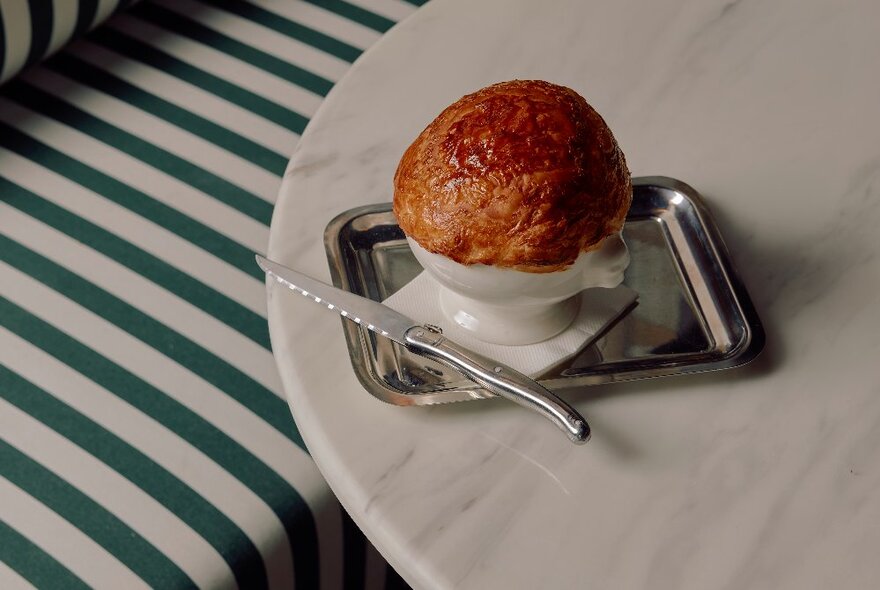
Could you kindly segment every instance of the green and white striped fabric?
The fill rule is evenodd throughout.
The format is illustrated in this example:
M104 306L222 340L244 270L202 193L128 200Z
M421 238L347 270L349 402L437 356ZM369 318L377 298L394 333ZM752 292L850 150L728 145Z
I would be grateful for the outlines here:
M47 55L52 54L72 39L79 36L103 21L116 11L130 4L132 0L0 0L0 83L9 79L25 67L35 63Z
M251 255L265 250L273 203L287 159L321 100L359 54L421 3L413 0L144 0L119 11L118 0L0 0L0 71L5 78L115 12L102 26L0 87L0 588L36 587L157 588L350 588L403 586L347 518L314 465L290 416L269 349L263 277Z

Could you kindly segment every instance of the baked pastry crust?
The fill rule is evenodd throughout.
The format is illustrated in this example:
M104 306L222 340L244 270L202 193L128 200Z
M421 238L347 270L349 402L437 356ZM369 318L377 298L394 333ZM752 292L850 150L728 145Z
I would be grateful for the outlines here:
M443 255L463 264L485 264L531 272L553 272L571 265L581 253L596 248L604 238L621 230L632 199L631 179L622 152L603 118L574 90L547 82L517 80L491 85L456 101L431 122L404 153L394 177L394 212L403 231L428 251Z

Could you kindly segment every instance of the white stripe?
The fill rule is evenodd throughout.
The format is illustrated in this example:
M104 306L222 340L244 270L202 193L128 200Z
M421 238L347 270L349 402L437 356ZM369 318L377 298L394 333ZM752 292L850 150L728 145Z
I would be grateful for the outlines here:
M17 572L7 565L4 561L0 561L0 587L9 590L30 590L36 588Z
M58 49L72 37L77 20L79 1L61 0L53 0L52 5L53 15L53 26L52 33L48 49L48 54L54 53Z
M0 262L0 293L21 307L87 346L118 366L126 370L185 406L228 436L264 463L297 490L310 508L318 526L319 548L321 555L338 555L342 550L340 508L310 457L292 442L257 416L250 410L189 371L103 319L4 263Z
M0 201L0 232L101 288L189 339L283 398L283 392L271 352L247 338L195 306L163 289L110 258L89 248L52 227L44 224Z
M116 127L196 165L212 174L246 190L270 203L274 202L280 183L278 176L213 143L114 97L43 68L36 68L24 73L22 78L51 94Z
M332 81L337 81L347 72L350 63L276 31L227 11L218 9L209 5L188 0L155 0L152 2L170 10L198 20L201 24L249 46Z
M127 15L120 14L106 25L132 38L137 39L194 66L305 116L312 117L322 101L323 97L220 51Z
M91 587L104 588L148 589L147 584L105 549L46 506L0 475L0 504L3 508L3 517L7 524L25 537Z
M236 133L285 157L291 153L299 138L297 134L259 115L185 81L145 64L128 58L91 42L87 39L82 39L69 49L71 53L99 68L107 70L116 76L181 108L212 121Z
M360 49L367 49L381 37L381 33L329 11L301 1L293 2L279 2L275 0L259 0L254 3L266 10L274 13L287 19L306 26Z
M118 6L119 0L99 0L94 19L90 27L90 29L96 26L108 17L116 8Z
M5 441L89 497L165 555L200 587L234 588L236 584L232 570L217 551L175 515L138 487L82 449L4 399L0 398L0 423Z
M310 458L291 441L260 418L249 409L188 370L99 316L46 287L31 277L0 261L0 292L18 305L84 344L115 364L125 369L199 415L257 457L291 484L305 497L325 501L327 487Z
M188 486L228 518L243 531L259 550L269 571L270 580L280 583L291 580L293 563L288 559L290 547L275 539L280 532L278 523L255 494L201 451L163 425L18 336L0 327L0 348L8 347L17 351L16 355L4 360L4 364L10 369L132 446ZM277 551L287 552L276 558Z
M0 4L0 15L2 19L5 36L5 57L0 74L0 81L4 81L14 73L21 69L26 62L31 46L31 18L28 0L2 0Z
M301 450L245 407L189 371L95 314L81 307L12 267L0 261L0 293L27 311L49 323L182 404L203 418L271 467L271 463L289 463L286 455L304 454ZM267 561L290 558L290 548L282 532L283 524L263 501L251 494L253 500L244 504L247 514L238 516L245 519L240 526L258 546L263 545ZM230 494L230 500L239 503L240 499L231 481L221 492ZM262 536L271 530L278 531L272 543L266 545ZM298 473L297 491L306 478ZM284 569L293 568L292 563ZM316 471L312 463L311 470Z
M65 154L73 156L81 162L117 180L154 198L158 201L196 220L256 252L264 252L268 239L268 227L243 213L173 177L149 166L142 161L61 123L0 97L0 119L30 136Z
M138 215L33 162L5 149L0 148L0 162L3 166L5 178L39 195L43 196L76 215L97 225L162 260L207 285L218 287L224 294L263 317L266 313L265 287L263 283L184 240L173 233Z
M376 14L383 16L393 21L398 22L402 21L414 12L418 7L403 0L346 0L350 3L358 6Z

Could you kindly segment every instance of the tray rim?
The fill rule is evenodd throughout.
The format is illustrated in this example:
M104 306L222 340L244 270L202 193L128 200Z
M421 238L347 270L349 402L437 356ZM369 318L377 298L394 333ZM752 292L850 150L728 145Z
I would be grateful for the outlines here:
M656 360L650 368L632 369L619 374L614 372L614 363L606 364L604 369L585 374L539 379L541 385L557 391L608 383L616 383L671 376L718 371L743 366L754 360L763 350L766 338L762 323L746 289L730 258L729 251L703 198L694 188L680 180L664 176L632 177L633 187L655 187L676 192L688 200L705 235L709 253L718 263L730 292L744 322L745 336L722 357L707 361L687 362L680 359ZM420 392L409 392L393 389L375 373L373 363L367 361L370 355L365 329L341 318L353 370L364 388L375 397L395 405L429 405L495 397L492 393L478 386L463 388L452 387ZM338 237L345 226L360 217L371 214L390 212L391 202L358 206L339 213L327 225L324 232L324 244L333 285L351 292L351 285L344 263L344 257Z

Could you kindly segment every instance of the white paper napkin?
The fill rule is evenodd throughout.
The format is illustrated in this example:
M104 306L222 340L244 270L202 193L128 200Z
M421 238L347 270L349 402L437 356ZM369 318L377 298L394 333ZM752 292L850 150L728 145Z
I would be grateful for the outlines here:
M614 289L596 288L583 291L580 312L570 327L554 337L536 344L516 346L507 346L487 343L477 339L442 313L439 302L439 284L426 272L422 272L414 279L384 301L386 305L420 322L439 326L450 339L474 351L504 363L531 377L539 376L548 369L574 356L594 339L597 334L623 314L637 300L637 293L622 285Z

